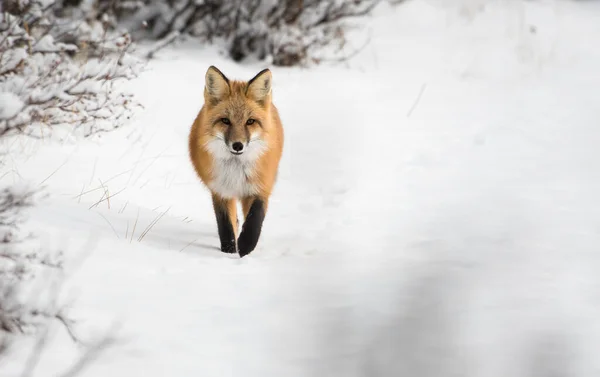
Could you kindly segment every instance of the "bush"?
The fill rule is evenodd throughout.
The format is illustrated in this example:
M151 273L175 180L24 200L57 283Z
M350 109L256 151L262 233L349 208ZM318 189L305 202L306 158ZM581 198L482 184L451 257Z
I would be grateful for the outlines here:
M120 25L131 31L135 38L168 39L174 35L185 34L197 37L206 42L221 41L226 44L229 55L234 61L240 61L248 57L255 57L261 60L267 58L275 65L284 66L296 65L319 60L313 55L319 48L336 43L343 43L344 30L341 21L351 17L368 14L381 0L202 0L173 0L169 1L157 0L98 1L98 14L106 14L112 26Z
M99 338L84 343L77 337L73 328L75 324L67 315L64 309L59 303L60 285L63 281L63 256L61 252L50 251L31 233L26 230L27 220L26 211L38 202L41 192L25 186L21 187L13 186L0 190L0 363L16 349L15 339L25 336L33 336L37 339L30 350L26 350L28 355L22 375L27 376L31 375L45 349L50 327L54 322L63 328L77 345L82 347L82 352L60 376L76 376L95 359L99 353L112 345L115 339L115 328L111 329Z
M0 356L9 345L13 337L19 334L34 333L49 320L56 319L68 326L68 322L59 310L53 307L53 303L47 301L47 293L41 291L34 297L27 297L39 288L36 283L48 287L48 276L43 273L49 270L61 271L62 255L58 253L49 253L35 243L35 238L22 229L25 222L24 210L33 205L36 197L36 192L26 187L11 187L0 190ZM44 280L38 280L39 276L44 276Z
M128 53L132 41L127 33L118 33L114 30L109 31L106 22L61 16L62 4L57 4L52 0L0 0L1 9L0 18L0 136L12 132L22 132L40 137L59 127L68 134L77 133L86 136L120 127L130 116L135 103L130 95L117 90L118 84L136 76L143 63Z

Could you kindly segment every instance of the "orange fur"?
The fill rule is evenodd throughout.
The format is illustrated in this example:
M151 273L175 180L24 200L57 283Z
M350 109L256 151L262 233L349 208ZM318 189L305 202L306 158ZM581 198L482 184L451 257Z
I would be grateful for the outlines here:
M250 81L229 80L215 67L211 66L207 71L204 95L205 102L192 125L189 137L189 151L191 161L198 176L211 192L215 200L215 215L221 208L225 208L237 238L237 200L242 201L245 220L253 200L260 199L266 212L268 201L276 181L279 163L283 150L283 129L277 109L272 102L271 85L271 73L268 69L262 71ZM232 148L234 141L246 146L243 153L238 156Z

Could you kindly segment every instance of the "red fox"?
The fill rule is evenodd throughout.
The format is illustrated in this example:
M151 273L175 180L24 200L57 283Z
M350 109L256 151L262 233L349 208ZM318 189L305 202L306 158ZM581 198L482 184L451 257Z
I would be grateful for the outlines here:
M214 66L210 66L205 74L204 103L193 124L189 136L189 153L194 168L201 181L210 189L216 219L221 251L227 253L239 253L241 258L253 251L258 243L270 196L277 178L279 164L283 150L284 133L278 111L272 102L272 75L269 69L264 69L249 81L230 80ZM238 199L242 204L244 223L238 239L237 203Z

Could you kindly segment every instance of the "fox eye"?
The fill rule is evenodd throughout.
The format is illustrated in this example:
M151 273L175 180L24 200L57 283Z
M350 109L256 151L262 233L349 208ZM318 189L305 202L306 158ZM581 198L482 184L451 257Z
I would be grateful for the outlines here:
M230 120L227 118L221 118L221 122L227 125L230 125Z
M255 120L253 119L248 119L246 123L246 125L251 125L255 123Z

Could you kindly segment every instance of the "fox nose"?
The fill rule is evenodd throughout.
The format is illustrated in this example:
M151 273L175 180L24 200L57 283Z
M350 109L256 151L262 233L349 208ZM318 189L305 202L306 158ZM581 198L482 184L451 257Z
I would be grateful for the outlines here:
M232 144L232 148L235 152L240 153L243 151L244 147L243 143L239 142L235 142Z

